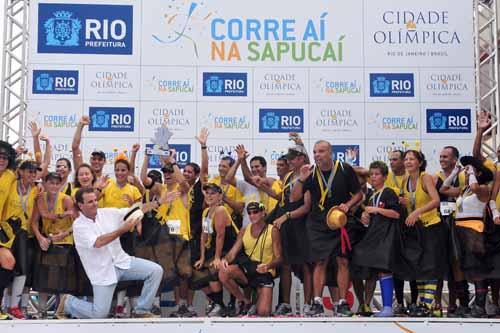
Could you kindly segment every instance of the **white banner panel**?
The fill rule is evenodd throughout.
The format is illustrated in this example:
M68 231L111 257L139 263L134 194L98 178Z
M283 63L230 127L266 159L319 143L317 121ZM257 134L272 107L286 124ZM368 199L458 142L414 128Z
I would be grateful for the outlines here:
M291 143L287 140L288 132L299 132L308 148L321 138L333 143L335 157L360 166L377 159L387 160L387 150L413 142L435 159L443 145L455 144L464 153L469 152L474 134L477 99L475 78L473 0L410 1L392 0L369 1L311 0L305 4L281 0L268 1L218 0L206 1L162 0L93 0L40 0L32 2L29 62L28 119L39 121L46 133L64 143L70 143L78 117L89 114L92 123L84 132L83 148L86 156L94 149L103 149L111 158L122 150L129 150L134 142L149 143L155 129L165 122L174 134L171 142L182 153L179 162L200 161L200 146L194 138L202 127L209 127L210 174L215 173L220 156L242 142L252 153L264 155L270 164L270 174L275 174L275 162ZM436 163L429 162L430 168L438 167Z

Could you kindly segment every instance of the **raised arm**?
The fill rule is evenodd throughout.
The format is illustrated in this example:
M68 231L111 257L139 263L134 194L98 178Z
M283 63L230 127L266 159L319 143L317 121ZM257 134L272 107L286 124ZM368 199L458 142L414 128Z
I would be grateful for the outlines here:
M80 147L81 143L82 132L85 126L89 125L90 123L90 118L87 116L82 116L82 117L77 125L73 138L72 145L73 166L76 171L78 168L83 162L82 152Z
M129 161L130 165L130 174L135 175L135 170L137 154L140 148L140 144L138 143L137 143L132 146L132 147L130 159Z
M473 149L473 156L480 159L482 161L485 159L481 152L482 140L483 135L486 130L490 127L492 122L491 116L488 112L482 111L477 114L477 128L476 135L474 140Z
M205 184L208 180L208 158L207 145L207 141L209 134L208 129L206 128L202 128L199 135L196 138L200 144L201 148L201 157L200 176L199 178L202 184Z
M28 127L30 130L32 135L33 141L34 158L36 162L40 165L42 164L42 156L40 142L40 137L41 129L36 122L33 121L29 122Z

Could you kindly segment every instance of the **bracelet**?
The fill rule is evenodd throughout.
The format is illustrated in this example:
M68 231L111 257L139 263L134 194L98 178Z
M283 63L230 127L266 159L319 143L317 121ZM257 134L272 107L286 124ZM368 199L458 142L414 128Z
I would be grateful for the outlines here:
M201 146L201 149L206 150L207 148L206 144L205 146Z
M172 167L175 166L177 166L177 164L178 163L174 162L170 164Z
M290 212L286 212L285 214L287 218L287 220L290 220L291 218L291 213Z

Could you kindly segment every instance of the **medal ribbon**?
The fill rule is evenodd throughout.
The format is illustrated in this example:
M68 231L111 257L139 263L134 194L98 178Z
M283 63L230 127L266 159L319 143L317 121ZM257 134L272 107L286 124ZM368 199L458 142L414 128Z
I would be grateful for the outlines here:
M321 171L317 166L315 169L317 180L319 184L321 196L320 201L318 204L318 206L322 212L325 209L324 204L325 206L326 196L331 197L331 186L333 182L334 177L337 171L339 165L339 161L335 161L335 165L333 170L330 174L328 181L327 182Z

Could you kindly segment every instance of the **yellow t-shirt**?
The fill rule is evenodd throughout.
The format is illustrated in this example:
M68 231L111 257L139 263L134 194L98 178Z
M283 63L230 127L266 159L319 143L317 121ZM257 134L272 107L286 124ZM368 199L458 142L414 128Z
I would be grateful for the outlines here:
M187 208L183 203L183 198L184 197L180 196L173 201L169 203L162 204L157 210L157 218L161 224L166 224L169 228L171 234L178 235L187 240L191 239L190 228L190 216L189 203ZM179 186L177 183L171 191L177 191ZM167 191L167 187L163 186L162 194Z
M266 212L269 213L275 208L278 202L279 201L270 196L268 196L268 200L266 205L266 203L264 203L266 206ZM271 187L274 192L278 195L280 195L282 191L282 183L280 179L274 181Z
M422 172L419 176L414 194L415 204L415 209L422 207L430 201L432 200L429 194L424 191L422 183L422 178L426 173ZM439 213L438 208L435 208L420 215L420 220L425 227L427 227L442 222ZM413 210L411 202L411 194L408 190L407 184L409 180L409 178L405 181L404 192L404 197L408 200L407 209L410 214Z
M274 258L273 244L272 237L272 233L273 225L266 225L267 230L262 230L262 235L257 239L252 236L251 231L252 223L246 227L242 240L243 242L243 247L246 255L250 257L251 260L265 264L269 264ZM275 269L270 269L269 271L274 277L276 273Z
M213 178L208 182L213 183L219 185L222 189L225 194L226 197L232 200L240 202L244 202L244 197L242 193L234 186L230 184L221 185L222 180L220 176L218 176ZM230 215L233 213L233 209L227 204L224 204Z
M71 228L73 221L71 217L66 217L61 219L50 219L42 218L42 232L47 238L50 234L54 235L62 231L66 231ZM54 209L52 213L56 214L60 214L64 213L64 202L65 198L71 198L61 192L58 196ZM60 245L73 245L73 238L72 233L62 240L53 244ZM47 201L47 195L45 192L44 197L46 203Z
M15 173L11 170L5 170L0 177L0 216L3 216L3 211L9 195L11 188L13 182L16 181L16 177Z
M387 178L385 182L385 186L390 188L394 190L394 191L397 195L401 195L404 191L403 187L406 182L407 177L406 173L403 175L397 176L391 171L390 171Z
M29 237L33 237L33 233L29 224L29 220L33 212L33 208L35 203L36 198L39 192L37 187L32 185L27 194L23 196L19 195L18 188L19 180L17 180L12 183L4 210L4 215L2 220L5 221L11 218L17 218L21 219L22 225L21 223L22 228L28 232Z
M132 200L134 202L140 201L142 196L138 188L128 183L122 187L118 186L114 180L111 180L102 192L103 207L108 208L126 208L130 207L129 203L122 197L127 194Z

